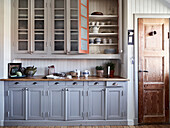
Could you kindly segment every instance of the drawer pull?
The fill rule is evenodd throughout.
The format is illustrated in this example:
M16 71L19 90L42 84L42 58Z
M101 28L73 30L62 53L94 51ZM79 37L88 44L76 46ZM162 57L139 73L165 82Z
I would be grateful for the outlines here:
M99 83L97 82L95 82L94 85L99 85Z
M37 82L34 82L33 85L37 85Z
M20 82L15 82L15 85L18 85L19 83Z
M56 82L55 85L59 85L59 82Z
M74 81L73 85L77 85L79 83L75 82Z
M113 83L112 85L117 86L118 84L117 83Z

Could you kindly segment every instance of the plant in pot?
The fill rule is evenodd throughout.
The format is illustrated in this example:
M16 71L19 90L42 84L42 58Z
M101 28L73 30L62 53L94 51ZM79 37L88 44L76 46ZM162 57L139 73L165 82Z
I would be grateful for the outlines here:
M104 72L104 68L101 66L96 66L96 73L98 77L103 77Z
M109 78L113 78L114 76L114 74L115 64L111 62L109 62L106 64L108 71L108 76Z

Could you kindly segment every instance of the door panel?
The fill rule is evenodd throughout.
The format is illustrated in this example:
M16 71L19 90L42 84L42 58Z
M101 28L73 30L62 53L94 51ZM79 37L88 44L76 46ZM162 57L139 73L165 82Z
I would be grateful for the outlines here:
M49 91L49 100L48 98L49 103L47 104L49 104L49 108L50 112L49 115L49 119L62 120L64 120L64 89L62 88L55 87L57 88L50 88Z
M169 104L168 106L169 94L169 41L168 37L169 23L169 19L139 19L139 52L139 103L139 123L149 123L168 122Z
M104 118L104 89L102 88L90 88L89 91L89 119L92 120L94 119L99 120L103 120Z
M24 88L19 88L13 87L15 88L9 88L9 119L18 120L26 119L25 118L25 93Z
M69 88L68 91L68 96L67 94L68 98L67 97L68 104L68 108L67 106L68 111L67 116L68 116L68 120L75 120L75 119L79 120L83 119L83 88Z
M43 111L44 105L43 107L44 103L43 97L44 95L44 89L42 88L29 88L28 93L28 119L44 119L44 115L45 116L43 112L45 111Z

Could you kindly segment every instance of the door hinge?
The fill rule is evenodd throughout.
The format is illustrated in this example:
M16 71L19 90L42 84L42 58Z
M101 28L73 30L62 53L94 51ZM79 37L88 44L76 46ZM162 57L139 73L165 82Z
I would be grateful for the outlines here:
M8 110L7 115L8 118L10 114L10 113Z
M122 90L122 97L124 95Z
M9 96L9 91L7 91L7 96Z

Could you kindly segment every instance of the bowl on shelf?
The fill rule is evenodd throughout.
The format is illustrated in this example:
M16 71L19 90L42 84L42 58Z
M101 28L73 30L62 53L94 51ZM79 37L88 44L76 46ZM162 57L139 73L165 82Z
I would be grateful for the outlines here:
M116 49L114 48L112 49L106 49L104 50L104 54L116 54Z
M91 13L91 15L103 15L103 13L101 12L95 12Z

